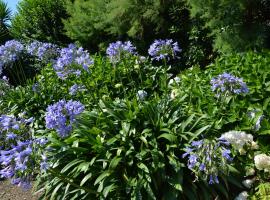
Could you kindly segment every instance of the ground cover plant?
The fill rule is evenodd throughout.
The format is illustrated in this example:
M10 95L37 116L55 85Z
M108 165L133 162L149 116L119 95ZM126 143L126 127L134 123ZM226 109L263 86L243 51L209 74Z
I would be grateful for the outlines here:
M0 47L0 177L26 190L33 187L43 200L122 199L191 199L268 199L270 195L270 126L269 122L270 112L270 52L266 50L221 54L213 53L211 48L205 49L208 45L205 27L200 26L204 22L198 19L196 28L196 17L187 19L194 25L186 36L192 46L180 42L179 36L172 38L147 38L146 29L159 22L145 14L163 5L169 6L163 1L145 2L137 7L151 26L146 24L139 30L140 21L133 23L137 18L126 13L133 6L132 1L92 1L74 1L67 3L67 11L71 16L66 16L63 1L44 1L47 6L61 6L64 21L57 19L55 23L59 24L59 29L53 36L47 28L39 32L37 26L55 17L51 11L48 19L36 14L32 20L37 21L31 33L31 24L27 21L27 35L16 34L17 39L5 40ZM166 20L172 19L177 20L175 15L180 8L181 18L188 16L191 8L197 4L189 0L190 5L181 1L176 1L174 7L169 10L160 10L155 14L162 13L157 20L166 19L159 25L166 24ZM25 7L37 4L35 0L24 0L20 5L20 9L13 22L18 25L13 27L12 31L23 32L21 28L28 16ZM88 5L90 10L106 3L109 6L102 9L112 9L110 18L106 21L102 14L92 16L92 13L75 13L69 9L75 4L77 10L82 10L83 6ZM95 45L102 44L104 50L93 53L93 49L86 49L90 43L85 42L96 35L100 36L96 41L92 41ZM83 27L89 22L79 20L81 16L95 22L89 29L78 30L74 23L80 21L79 26ZM79 37L79 41L68 44L69 39L62 37L64 25L68 29L67 35L72 35L71 39ZM119 16L113 15L117 5L124 10ZM167 32L171 32L170 37L180 32L165 27ZM127 40L103 40L104 35L110 35L109 39L124 38ZM135 38L136 33L142 31L142 38ZM118 27L115 22L127 17ZM158 31L152 33L155 37L163 34ZM32 12L43 8L32 6ZM210 11L214 5L210 4L206 6ZM170 17L166 18L167 14L173 12ZM139 42L144 36L148 39ZM101 21L97 21L98 17L103 17ZM86 32L92 33L86 36Z

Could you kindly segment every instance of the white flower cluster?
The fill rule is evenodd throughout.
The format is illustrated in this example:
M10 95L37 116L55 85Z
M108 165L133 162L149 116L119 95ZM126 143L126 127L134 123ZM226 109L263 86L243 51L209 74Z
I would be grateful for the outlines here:
M250 134L246 134L245 132L241 131L230 131L221 135L220 139L226 140L236 149L240 151L238 152L245 154L244 145L248 145L252 149L257 149L258 147L257 143L253 141L253 136Z
M256 155L254 158L255 165L258 170L270 171L270 156L268 156L265 154L258 154L260 155Z

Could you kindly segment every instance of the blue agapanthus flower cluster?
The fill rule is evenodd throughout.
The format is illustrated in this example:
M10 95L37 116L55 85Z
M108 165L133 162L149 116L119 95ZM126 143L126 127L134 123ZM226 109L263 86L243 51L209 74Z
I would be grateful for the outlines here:
M85 90L86 89L84 85L82 85L74 84L74 85L70 87L69 92L69 94L73 96L74 95L75 95L79 92L81 92Z
M22 45L19 41L13 40L9 40L11 41L7 41L5 44L0 46L0 74L1 74L3 67L3 66L11 63L17 60L22 52L23 52L24 48L23 43Z
M94 64L94 62L90 57L89 53L81 47L77 48L74 44L70 44L67 48L63 48L60 53L60 57L58 57L54 65L54 68L59 78L64 79L66 79L70 74L74 74L78 76L80 76L83 69L84 70L88 72L89 72L89 66L93 64Z
M50 61L58 56L60 50L59 49L56 45L49 43L45 43L37 41L34 41L26 46L27 53L28 53L33 56L37 57L39 60L46 61Z
M46 123L46 127L49 129L55 129L60 137L64 138L65 137L69 136L69 135L72 130L72 124L74 124L78 115L84 111L84 105L77 101L68 100L70 101L62 100L60 100L60 101L52 105L51 105L47 108L45 117Z
M32 122L33 122L33 118L26 119L25 116L24 118L25 113L23 113L18 116L20 117L16 117L13 115L1 115L0 118L0 137L5 137L4 134L12 134L12 133L20 130L23 128L28 127L26 126Z
M246 84L243 80L242 78L239 78L232 75L228 73L224 73L222 74L221 74L216 77L212 78L211 83L212 87L212 91L216 92L217 94L217 96L220 96L222 94L245 94L249 92L249 90Z
M31 161L32 163L31 155L33 151L32 146L33 141L29 140L25 141L19 141L15 144L9 149L0 151L0 162L3 169L0 170L0 176L3 178L11 179L11 182L16 185L21 186L26 189L29 189L31 186L30 182L32 176L27 171L31 171L33 170Z
M191 147L187 148L185 153L183 154L182 158L188 157L188 168L194 172L196 176L199 176L208 181L209 184L219 183L218 176L221 173L226 173L228 169L228 164L232 159L229 148L228 150L229 142L222 140L218 141L214 140L210 141L211 140L203 139L205 140L194 141L191 143Z
M31 186L30 182L35 172L36 165L40 167L36 160L35 152L47 143L47 140L44 138L31 139L32 137L31 126L29 125L33 122L33 118L26 118L24 113L20 113L17 118L13 115L0 115L0 131L1 145L2 147L0 153L0 167L1 165L0 176L3 178L11 179L11 183L22 187L26 189L30 188Z
M0 151L0 165L3 167L0 171L0 176L3 178L10 179L12 184L17 185L25 189L31 189L31 181L33 178L36 168L40 168L40 170L47 170L49 167L46 156L41 155L41 161L39 165L37 162L37 157L36 152L44 147L48 141L44 138L39 138L27 140L22 140L21 136L17 135L16 140L15 139L10 147Z
M178 43L173 41L172 39L168 39L164 40L160 39L159 40L155 40L153 44L152 43L150 47L148 50L149 55L152 57L152 60L158 60L156 61L163 60L168 60L177 58L177 54L181 52L182 51L179 47Z
M120 61L121 59L129 57L131 55L135 55L136 53L136 47L129 41L125 42L119 41L117 41L113 43L110 43L108 49L107 47L106 53L112 63L116 63Z

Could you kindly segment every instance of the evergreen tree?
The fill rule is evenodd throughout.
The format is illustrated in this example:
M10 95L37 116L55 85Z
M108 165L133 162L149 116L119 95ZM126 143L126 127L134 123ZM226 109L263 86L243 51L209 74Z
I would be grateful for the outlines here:
M194 16L199 16L206 22L206 26L211 30L212 35L215 39L214 45L216 49L222 52L227 52L236 51L240 52L249 49L261 49L262 47L269 48L270 46L270 27L269 23L270 17L270 0L199 0L188 0L192 8L190 13Z
M57 43L67 43L68 39L64 33L64 26L62 20L68 17L66 12L65 5L65 0L21 0L18 5L18 12L12 20L11 28L11 32L15 38L26 39L24 40L34 39L42 41L45 41Z
M90 46L92 48L105 41L112 41L117 39L124 40L129 39L133 40L140 49L145 49L154 39L161 38L173 38L177 40L181 43L182 47L187 45L188 38L187 31L190 26L189 13L184 0L103 0L77 0L67 5L67 10L71 17L65 21L65 27L67 31L67 35L73 39L77 40L85 46Z

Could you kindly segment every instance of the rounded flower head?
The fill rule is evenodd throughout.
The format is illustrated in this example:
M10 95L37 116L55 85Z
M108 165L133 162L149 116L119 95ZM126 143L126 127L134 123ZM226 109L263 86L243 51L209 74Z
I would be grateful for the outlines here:
M123 58L127 57L131 55L135 55L136 53L136 49L130 41L125 42L119 41L117 41L113 43L110 43L108 49L107 47L106 53L112 63L116 63L120 61Z
M261 170L270 171L270 157L265 154L258 154L260 155L256 155L254 158L255 165L258 170Z
M76 121L76 117L81 113L84 111L84 105L77 101L73 101L71 100L67 102L64 100L60 100L60 101L54 104L49 106L46 111L47 111L45 117L46 123L46 127L49 129L55 129L57 132L59 136L63 138L68 136L72 130L72 124Z
M3 45L0 46L0 75L2 71L2 67L7 64L9 64L15 61L19 58L19 55L23 52L24 48L23 43L22 45L19 41L13 40L9 40L11 41L8 41Z
M81 70L89 71L89 66L93 64L94 62L90 57L89 53L81 47L79 48L74 45L75 44L70 44L67 48L63 48L60 53L60 57L55 61L54 68L59 78L64 79L66 79L70 74L74 74L78 76L82 75L81 74Z
M168 39L164 40L158 39L160 40L155 40L153 44L150 47L148 51L149 55L151 56L153 60L158 60L156 61L163 60L168 60L171 58L175 59L176 57L177 59L176 55L182 51L179 47L178 43L173 41L172 39Z
M242 78L240 78L236 77L228 73L225 73L221 74L216 77L212 78L211 83L212 87L212 91L217 92L217 96L221 96L220 95L225 93L234 94L244 94L249 92L249 91L245 82L244 83Z
M87 90L86 89L84 85L82 85L74 84L74 85L70 87L69 92L69 94L73 96L74 95L75 95L79 92Z
M27 53L28 53L33 56L35 56L40 60L46 61L50 61L56 57L59 53L59 50L57 46L53 44L49 43L45 43L37 41L34 41L26 46Z

